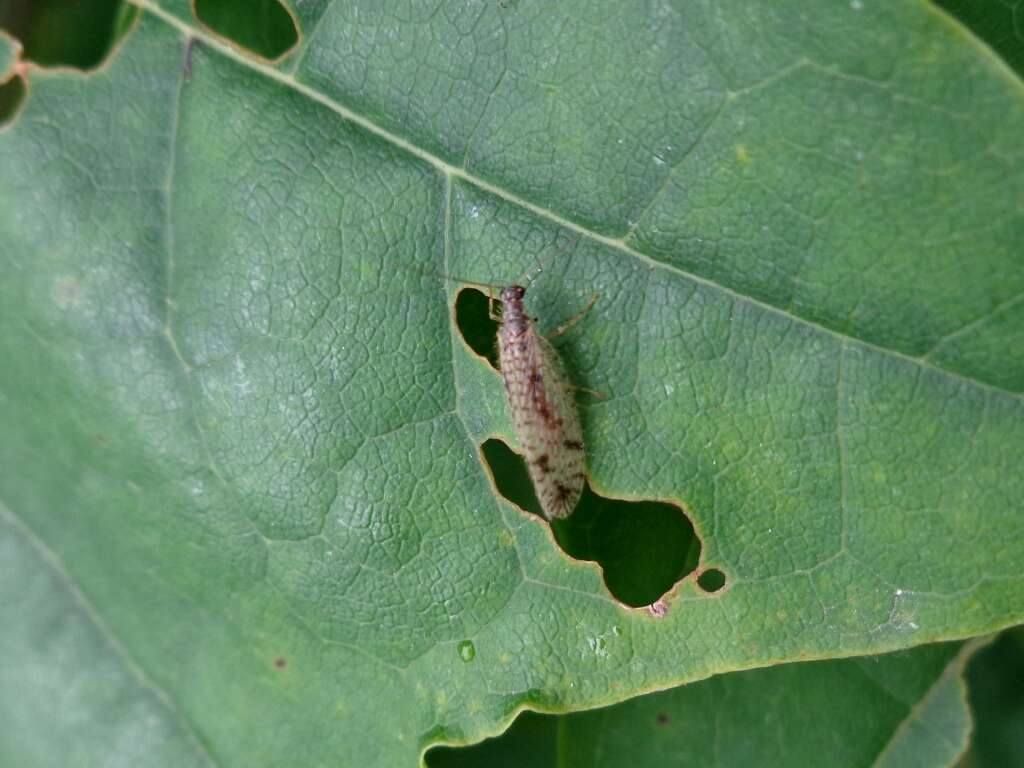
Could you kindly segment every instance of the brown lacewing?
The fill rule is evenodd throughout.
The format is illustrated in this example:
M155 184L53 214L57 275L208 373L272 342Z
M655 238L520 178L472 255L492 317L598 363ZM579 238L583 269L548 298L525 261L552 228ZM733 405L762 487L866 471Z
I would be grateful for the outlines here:
M496 315L493 308L494 297L491 293L491 317L501 324L497 333L500 367L511 417L541 508L548 519L566 517L572 513L582 493L586 476L583 436L574 401L576 387L572 385L557 352L546 337L538 332L534 320L525 312L523 302L527 287L517 283L499 289L502 312ZM550 334L552 338L565 332L587 313L597 299L595 294L585 309ZM523 282L529 284L543 263L530 270ZM564 248L545 261L562 252Z

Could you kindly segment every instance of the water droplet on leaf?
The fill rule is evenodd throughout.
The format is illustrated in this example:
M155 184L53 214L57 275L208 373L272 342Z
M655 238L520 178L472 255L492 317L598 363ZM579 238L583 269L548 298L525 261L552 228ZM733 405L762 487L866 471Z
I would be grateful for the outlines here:
M461 659L467 663L472 662L475 658L476 653L474 644L469 640L464 640L458 644L458 652Z

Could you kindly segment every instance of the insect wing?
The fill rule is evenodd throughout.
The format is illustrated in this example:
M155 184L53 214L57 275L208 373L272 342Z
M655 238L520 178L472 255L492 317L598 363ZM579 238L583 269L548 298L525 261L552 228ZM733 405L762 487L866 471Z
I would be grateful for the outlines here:
M548 518L569 516L581 496L585 476L585 464L582 431L575 408L572 388L557 352L545 338L536 333L532 325L513 344L499 335L499 349L512 418L541 507Z

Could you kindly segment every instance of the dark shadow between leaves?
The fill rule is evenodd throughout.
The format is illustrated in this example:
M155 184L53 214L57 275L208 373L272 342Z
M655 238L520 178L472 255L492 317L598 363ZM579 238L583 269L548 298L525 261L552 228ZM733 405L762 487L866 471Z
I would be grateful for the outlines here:
M534 765L554 765L558 742L557 731L558 717L523 711L504 734L469 747L434 747L427 752L425 761L428 768L472 768L476 766L489 766L493 768L509 768Z
M934 4L943 9L962 24L993 49L1018 76L1024 76L1024 9L1019 3L1009 2L977 2L977 0L933 0Z
M594 561L601 566L606 586L611 594L624 604L635 607L650 605L671 590L676 583L693 571L699 563L701 543L689 519L680 507L663 501L628 501L602 497L592 490L588 484L574 513L568 518L552 521L551 526L557 542L566 554L576 559ZM491 438L482 445L482 452L491 470L497 489L506 499L527 511L540 516L541 512L523 460L502 441Z
M248 52L268 61L278 60L288 53L298 42L297 25L290 13L278 0L194 0L193 11L200 22L216 34Z

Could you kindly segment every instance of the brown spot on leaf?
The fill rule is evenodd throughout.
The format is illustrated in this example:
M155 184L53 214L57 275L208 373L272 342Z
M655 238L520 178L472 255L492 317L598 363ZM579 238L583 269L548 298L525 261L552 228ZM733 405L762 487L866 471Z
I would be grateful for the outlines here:
M197 42L197 39L193 37L189 37L186 46L183 58L182 67L182 72L184 80L188 81L191 77L192 71L192 57L194 48Z
M646 607L651 616L658 618L664 618L668 612L668 604L662 600L659 600Z

